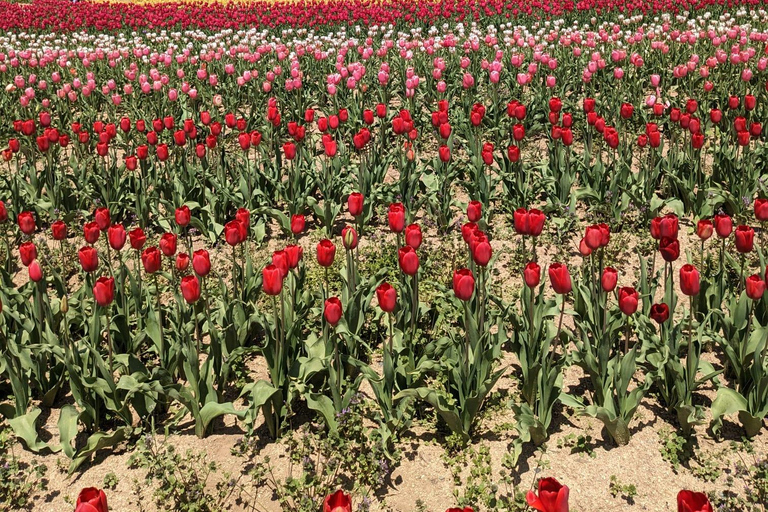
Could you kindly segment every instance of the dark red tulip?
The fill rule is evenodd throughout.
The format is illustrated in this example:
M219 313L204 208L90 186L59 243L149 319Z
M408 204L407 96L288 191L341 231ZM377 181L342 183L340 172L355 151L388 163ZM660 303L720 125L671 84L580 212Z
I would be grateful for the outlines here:
M679 243L677 239L673 239L666 237L662 237L659 246L659 250L663 259L668 262L672 262L676 261L679 257L680 253L680 248Z
M84 237L87 243L91 244L95 244L98 240L101 234L99 227L96 222L89 222L83 225Z
M94 298L97 304L102 307L106 307L110 305L114 299L115 287L114 278L101 277L96 280L96 282L93 287L93 292Z
M670 213L661 218L659 227L660 231L660 238L666 238L677 239L679 230L679 222L678 217L674 214Z
M478 265L484 268L489 262L492 255L492 249L488 240L484 235L478 242L472 245L472 257L474 262Z
M650 318L656 322L661 325L668 320L670 314L669 307L664 303L659 304L652 304L650 311Z

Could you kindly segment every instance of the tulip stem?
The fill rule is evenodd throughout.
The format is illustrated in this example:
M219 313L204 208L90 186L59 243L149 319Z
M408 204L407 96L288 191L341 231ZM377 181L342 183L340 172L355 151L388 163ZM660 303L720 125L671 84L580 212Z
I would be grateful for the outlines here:
M162 310L161 305L161 295L159 285L159 280L157 274L158 273L154 273L154 280L156 295L156 301L158 320L160 342L159 353L161 364L164 364L165 354L163 326Z
M106 309L106 336L108 352L109 366L110 374L113 374L114 371L113 366L113 352L111 334L111 303Z
M419 300L418 285L419 287L418 278L418 270L413 276L413 283L412 298L413 302L412 313L412 336L411 343L414 343L416 335L417 326L419 318Z
M566 296L564 293L561 297L561 309L559 318L558 325L557 333L555 339L555 345L553 351L556 353L558 346L560 342L560 336L562 329L563 320L565 307L565 300Z
M237 276L236 278L237 270L236 253L235 244L232 247L232 265L233 263L232 275L233 293L236 298L237 295Z
M629 342L631 334L630 319L629 315L627 317L625 334L624 353L628 353L629 347Z

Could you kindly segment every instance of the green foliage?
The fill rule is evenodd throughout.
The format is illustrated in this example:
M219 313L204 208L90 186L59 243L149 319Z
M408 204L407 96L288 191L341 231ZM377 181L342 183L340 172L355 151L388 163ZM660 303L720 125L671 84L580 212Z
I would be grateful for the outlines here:
M232 498L234 489L230 482L229 474L218 475L218 464L209 460L206 452L196 452L190 449L181 454L172 444L147 434L138 441L129 459L129 467L146 470L143 480L134 479L133 490L140 505L145 499L152 499L158 509L170 508L184 512L214 512L225 510L228 502Z
M47 469L45 465L35 460L28 463L21 462L14 452L15 441L10 430L0 426L0 511L5 512L32 509L34 505L34 500L39 496L39 492L47 489L48 481L46 477Z
M625 484L620 481L616 475L610 475L609 491L612 497L616 498L620 497L630 505L634 505L634 499L637 495L637 490L635 484Z

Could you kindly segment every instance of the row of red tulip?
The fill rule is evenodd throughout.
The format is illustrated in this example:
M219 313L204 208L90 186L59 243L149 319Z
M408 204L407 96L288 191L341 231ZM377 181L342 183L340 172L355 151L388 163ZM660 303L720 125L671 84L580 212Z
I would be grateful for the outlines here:
M527 505L540 512L569 512L569 487L558 482L555 478L541 478L538 482L538 492L528 491L526 497ZM109 512L106 495L103 490L95 488L85 488L80 493L77 499L75 512ZM682 489L677 496L677 512L713 512L713 508L706 494ZM352 500L350 495L340 489L324 497L322 508L323 512L352 512ZM474 512L470 506L462 508L448 508L445 512Z

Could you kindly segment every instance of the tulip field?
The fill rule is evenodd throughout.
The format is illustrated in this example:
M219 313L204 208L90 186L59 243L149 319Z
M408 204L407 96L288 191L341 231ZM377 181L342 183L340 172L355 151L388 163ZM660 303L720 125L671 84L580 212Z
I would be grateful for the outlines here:
M768 7L756 0L604 0L260 1L221 3L0 0L0 415L0 511L189 511L597 511L764 512L768 506L768 135Z

